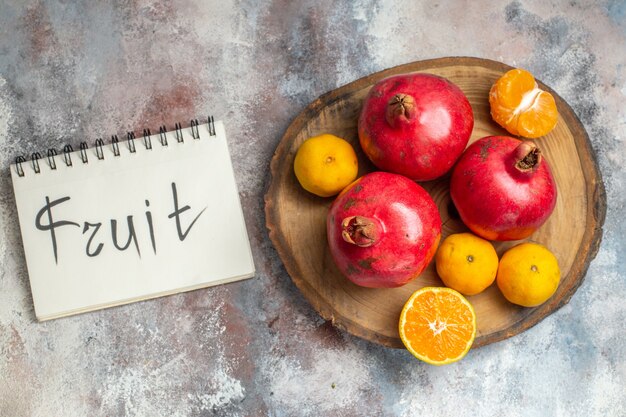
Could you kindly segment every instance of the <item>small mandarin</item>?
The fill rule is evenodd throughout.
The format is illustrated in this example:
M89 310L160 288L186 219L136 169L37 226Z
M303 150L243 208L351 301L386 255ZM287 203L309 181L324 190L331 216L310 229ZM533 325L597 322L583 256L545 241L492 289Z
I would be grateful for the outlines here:
M497 284L505 298L512 303L526 307L538 306L548 300L557 290L560 279L560 271L556 257L544 246L534 243L522 243L506 251L500 261L496 280Z
M294 172L299 182L304 189L316 195L323 197L334 196L355 180L358 172L358 163L356 154L350 143L343 139L330 134L323 134L308 139L302 143L296 154L294 162Z
M495 281L498 265L498 256L493 246L490 242L471 233L459 233L448 236L439 247L436 256L436 271L446 286L456 290L465 295L474 295L483 291Z

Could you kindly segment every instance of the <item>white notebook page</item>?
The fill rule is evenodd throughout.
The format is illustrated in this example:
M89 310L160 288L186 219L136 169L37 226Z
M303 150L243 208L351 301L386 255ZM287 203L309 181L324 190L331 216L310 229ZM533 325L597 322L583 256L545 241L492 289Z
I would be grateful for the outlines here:
M98 159L96 146L87 150L88 163L83 163L79 150L70 154L72 166L67 166L62 153L55 157L56 169L52 169L46 157L39 160L40 173L36 173L31 161L22 163L23 176L19 176L18 165L11 165L11 171L28 271L37 319L43 320L237 280L254 276L254 266L226 140L223 123L215 122L215 136L210 135L209 124L198 126L199 140L193 137L191 129L182 129L183 143L178 142L173 131L167 134L167 146L163 146L157 134L150 137L152 149L147 149L141 137L134 140L135 153L127 140L119 141L119 157L111 143L102 147L103 159Z

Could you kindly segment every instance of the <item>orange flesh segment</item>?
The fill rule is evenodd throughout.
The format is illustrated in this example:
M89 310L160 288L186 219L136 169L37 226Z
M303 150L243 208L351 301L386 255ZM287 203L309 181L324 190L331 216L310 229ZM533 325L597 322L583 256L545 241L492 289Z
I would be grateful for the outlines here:
M518 124L518 131L523 132L525 137L536 137L541 136L544 132L548 132L553 129L556 123L558 115L554 98L548 92L541 91L530 108L519 115Z
M532 90L537 86L534 77L527 71L517 69L508 72L497 82L498 96L500 99L501 105L510 108L516 108L521 102L524 94Z
M432 362L446 362L456 360L464 355L473 341L475 334L475 315L466 300L464 303L457 292L441 292L427 291L418 295L406 311L405 321L402 325L401 330L404 341L408 348L421 359Z

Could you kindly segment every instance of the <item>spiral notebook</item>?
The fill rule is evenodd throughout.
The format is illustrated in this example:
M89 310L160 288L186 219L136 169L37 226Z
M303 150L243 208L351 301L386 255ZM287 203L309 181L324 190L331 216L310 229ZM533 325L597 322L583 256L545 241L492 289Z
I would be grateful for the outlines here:
M45 320L248 278L254 276L254 266L226 139L223 123L210 118L203 125L193 119L189 128L183 128L179 123L171 133L163 126L155 136L145 129L143 137L136 137L130 132L124 141L113 135L110 144L98 139L92 148L84 142L76 152L68 144L61 153L51 148L44 157L35 152L29 160L19 156L11 167L12 178L35 312L38 320Z

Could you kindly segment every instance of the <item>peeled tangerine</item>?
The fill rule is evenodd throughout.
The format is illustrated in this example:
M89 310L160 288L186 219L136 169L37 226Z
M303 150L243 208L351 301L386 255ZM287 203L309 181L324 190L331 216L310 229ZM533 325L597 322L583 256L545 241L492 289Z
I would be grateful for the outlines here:
M488 240L515 240L527 238L547 220L556 205L557 188L549 166L539 149L534 143L504 136L493 136L480 139L469 146L459 160L453 171L450 186L450 194L462 220L474 233Z
M331 206L327 218L327 236L331 254L339 270L350 280L358 285L368 287L397 287L405 284L418 276L431 261L437 249L441 234L441 220L437 207L431 197L421 186L401 175L383 172L373 172L362 177L344 189Z
M531 73L522 69L513 69L504 74L491 88L489 98L492 118L510 133L528 138L536 138L547 134L555 127L558 117L558 113L555 101L551 94L539 88L535 79Z

